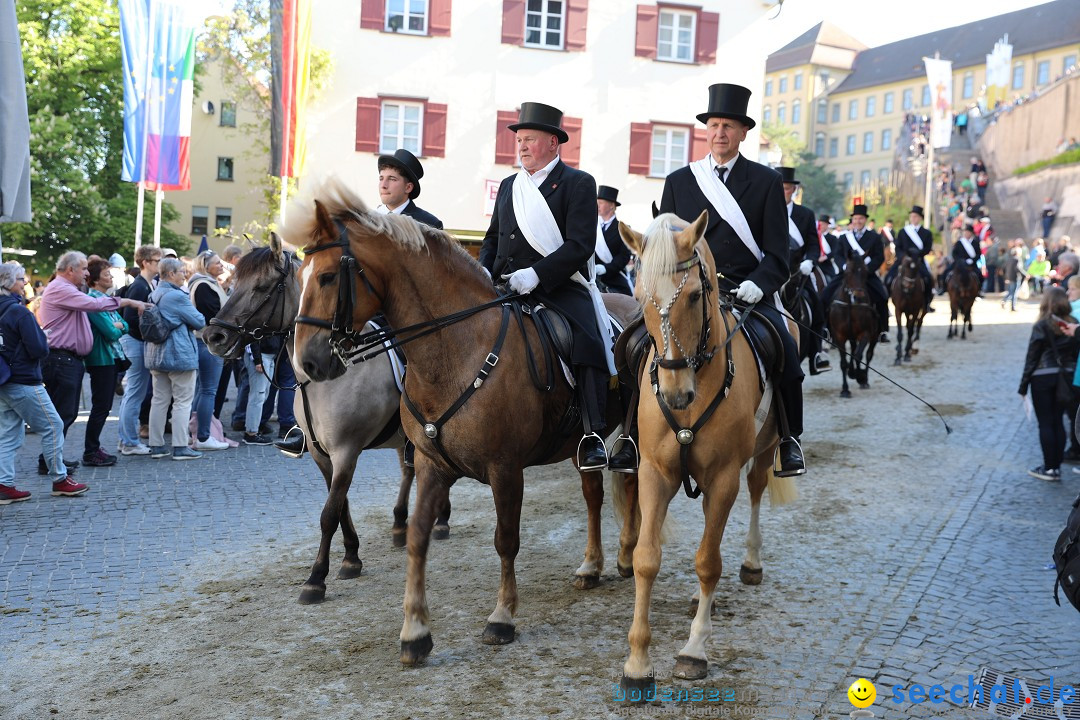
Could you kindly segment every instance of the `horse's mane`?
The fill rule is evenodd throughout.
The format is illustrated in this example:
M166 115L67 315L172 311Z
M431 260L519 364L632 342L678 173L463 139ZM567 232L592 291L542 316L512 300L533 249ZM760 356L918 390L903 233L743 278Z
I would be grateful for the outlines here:
M669 279L674 272L678 261L678 253L674 238L675 233L686 228L690 225L673 213L665 213L656 217L644 233L642 240L641 266L638 272L637 285L647 295L655 294L661 280Z
M263 265L272 266L276 266L276 261L271 260L272 253L270 246L256 246L246 253L240 256L235 265L235 274L245 276L249 273L255 273L259 271ZM293 255L293 263L298 262L297 258Z

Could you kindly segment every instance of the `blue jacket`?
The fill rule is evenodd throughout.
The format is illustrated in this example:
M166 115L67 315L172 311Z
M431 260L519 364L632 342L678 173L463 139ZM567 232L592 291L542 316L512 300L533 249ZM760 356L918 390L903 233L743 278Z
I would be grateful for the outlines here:
M205 324L203 316L193 305L187 292L169 282L163 282L149 295L149 301L157 305L164 319L174 328L163 344L145 342L144 361L147 369L165 372L180 372L198 369L198 351L193 331L203 328Z
M42 385L41 362L48 354L49 350L46 337L31 311L22 304L18 297L11 295L0 295L0 313L7 313L0 321L0 351L10 367L12 375L8 382L25 385Z

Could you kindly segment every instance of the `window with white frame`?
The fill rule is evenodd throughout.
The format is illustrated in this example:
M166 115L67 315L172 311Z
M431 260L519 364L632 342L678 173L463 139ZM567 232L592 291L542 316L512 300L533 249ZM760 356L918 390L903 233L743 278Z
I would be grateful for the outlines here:
M779 78L779 85L778 92L782 94L787 92L788 86L788 81L787 74Z
M527 0L524 46L559 50L563 49L565 18L565 0Z
M849 191L853 188L854 182L854 176L852 172L846 172L843 177L843 182L844 190Z
M833 137L829 139L829 157L834 158L838 156L838 137Z
M786 123L786 104L783 102L779 102L777 109L777 123L782 125Z
M793 88L795 90L801 90L803 83L803 73L801 71L794 73Z
M912 110L913 106L913 89L904 89L902 96L902 107L904 111Z
M764 95L767 97L771 96L773 91L773 81L770 79L765 81L765 88Z
M832 123L836 123L840 122L841 112L841 107L840 103L835 103L832 105L831 120Z
M869 186L871 179L871 170L863 170L860 174L860 185L865 188L865 187Z
M883 113L888 114L894 111L894 92L890 91L890 92L885 93L884 97L883 108Z
M801 120L801 102L798 98L792 101L792 108L791 123L796 126Z
M688 164L689 147L691 138L689 128L677 127L654 126L652 133L650 175L654 177L665 177L675 170Z
M384 101L381 106L380 141L379 151L384 154L391 154L399 148L405 149L417 156L422 156L421 140L423 136L422 132L423 104L413 103L394 100L395 101Z
M232 208L226 207L217 207L215 213L215 230L228 230L232 224Z
M767 124L771 122L772 118L772 109L770 105L764 105L762 113L762 120L763 124Z
M858 99L853 99L849 101L848 120L856 120L858 116Z
M846 155L854 155L856 151L856 136L853 134L849 134L846 139Z
M876 96L869 96L866 98L865 113L865 117L873 117L876 113Z
M881 151L889 151L892 147L892 129L887 128L882 130L881 135Z
M825 154L825 134L820 132L815 134L814 155L820 158L824 158Z
M196 235L204 235L208 233L208 228L209 206L192 206L192 217L191 234Z
M1049 59L1044 61L1040 61L1037 65L1037 76L1036 85L1043 85L1049 83L1050 79L1050 63Z
M1024 85L1024 67L1023 63L1018 63L1013 67L1012 85L1012 89L1022 89Z
M822 99L818 101L816 121L820 124L826 124L827 120L828 104L827 100Z
M962 98L966 99L974 97L974 75L970 71L964 74L962 81Z
M657 46L657 59L681 62L693 62L695 58L695 39L696 13L669 9L660 9L659 16Z
M1067 72L1077 64L1077 54L1071 54L1065 56L1063 60L1063 73Z
M873 152L874 138L874 132L864 132L863 151L864 153L868 153Z
M929 107L931 104L931 96L930 89L928 84L924 84L922 87L921 106L924 107Z
M889 168L879 168L879 180L882 184L886 184L889 182L890 172Z
M428 0L386 0L385 30L392 32L426 35L428 19Z

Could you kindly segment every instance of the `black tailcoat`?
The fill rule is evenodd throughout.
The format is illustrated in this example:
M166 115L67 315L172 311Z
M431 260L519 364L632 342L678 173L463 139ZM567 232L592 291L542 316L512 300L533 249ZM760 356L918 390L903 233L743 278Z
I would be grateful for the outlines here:
M821 250L816 228L817 228L814 212L803 206L793 204L791 218L800 233L803 242L802 246L796 249L792 247L790 262L791 273L795 270L802 261L808 259L816 262L821 256Z
M594 259L597 264L604 264L606 269L605 273L598 277L598 283L603 285L607 291L630 295L632 291L626 277L623 273L631 257L631 252L622 240L618 227L618 220L614 215L603 235L607 246L612 255L612 260L605 264L597 255Z
M409 216L418 221L440 230L444 227L442 221L430 213L417 206L414 201L409 200L404 210L402 210L401 214Z

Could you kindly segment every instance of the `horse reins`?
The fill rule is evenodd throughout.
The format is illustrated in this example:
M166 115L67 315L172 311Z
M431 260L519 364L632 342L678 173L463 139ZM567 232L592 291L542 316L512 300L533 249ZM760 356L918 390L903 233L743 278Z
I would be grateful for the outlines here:
M215 317L210 319L208 325L219 327L258 340L279 335L285 337L289 336L292 331L283 329L267 332L265 327L248 328L247 325L273 297L274 303L267 317L272 317L280 302L280 324L284 329L285 323L285 302L284 297L285 285L294 257L292 253L285 251L282 255L283 262L280 267L274 266L279 275L278 280L274 287L269 290L255 308L241 321L237 324L227 322Z

